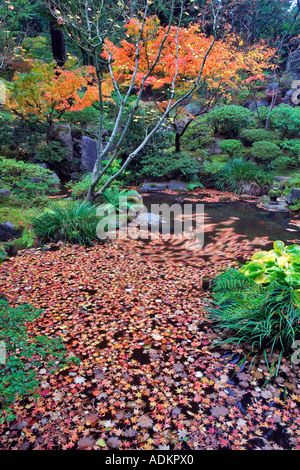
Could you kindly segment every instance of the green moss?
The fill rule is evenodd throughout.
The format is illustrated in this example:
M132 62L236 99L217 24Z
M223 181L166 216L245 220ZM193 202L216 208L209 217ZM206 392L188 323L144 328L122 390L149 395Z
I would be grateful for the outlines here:
M1 203L0 204L0 223L4 223L8 221L12 223L16 229L20 229L24 228L31 224L32 219L36 214L38 212L42 211L47 210L47 206L42 208L36 207L25 208L21 208L17 205L6 201ZM55 199L55 203L61 207L67 207L70 201L63 199ZM54 201L49 199L49 205Z

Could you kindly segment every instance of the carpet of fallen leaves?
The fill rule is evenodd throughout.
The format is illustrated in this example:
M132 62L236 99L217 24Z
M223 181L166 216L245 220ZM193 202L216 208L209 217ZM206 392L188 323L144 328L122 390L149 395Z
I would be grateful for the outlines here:
M220 233L199 252L185 249L180 242L155 240L146 244L140 241L116 241L87 247L54 245L47 250L37 249L26 250L0 267L1 284L0 292L6 295L12 306L28 303L43 309L43 315L29 327L31 334L42 334L63 339L69 354L79 357L81 362L51 374L45 365L38 370L40 385L34 396L16 402L13 408L16 418L13 422L0 425L0 449L24 450L107 449L133 450L270 449L298 449L300 444L299 385L299 367L284 359L278 377L263 385L270 376L263 360L258 360L251 371L237 364L245 351L228 346L209 348L218 337L208 320L206 310L209 294L202 286L202 276L215 276L219 269L233 265L238 256L250 257L256 243L267 244L267 239L248 241L234 233L229 221L220 228Z

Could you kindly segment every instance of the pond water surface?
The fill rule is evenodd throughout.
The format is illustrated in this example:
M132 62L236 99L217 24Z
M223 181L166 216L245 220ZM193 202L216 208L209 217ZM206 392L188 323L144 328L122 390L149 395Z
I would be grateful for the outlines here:
M202 202L200 197L198 202L193 204L193 211L196 211L196 204L204 204L205 223L214 226L205 237L205 243L218 234L225 226L229 226L233 228L235 233L243 236L251 242L257 238L266 237L270 239L270 246L274 240L281 240L287 243L292 243L299 238L300 243L300 231L295 225L291 224L291 220L297 218L287 212L271 212L258 208L255 203L251 203L242 201L236 202L219 202L213 203ZM151 212L151 205L165 203L171 206L173 204L180 204L182 208L186 203L191 204L191 202L185 200L183 196L169 195L153 194L148 196L143 197L143 201L149 212Z

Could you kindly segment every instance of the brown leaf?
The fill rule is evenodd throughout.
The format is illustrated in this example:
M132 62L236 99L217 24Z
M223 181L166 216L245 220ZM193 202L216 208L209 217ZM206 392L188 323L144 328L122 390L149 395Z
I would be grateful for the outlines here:
M228 409L222 406L216 406L211 408L211 412L214 417L226 416L228 413Z
M153 423L153 421L146 415L142 415L138 420L137 422L140 427L143 427L148 428L152 427Z
M94 413L89 413L84 416L85 420L85 424L88 426L95 426L99 420L99 418L98 414Z
M79 439L77 443L78 449L85 449L93 446L95 442L93 438L89 437L81 437L83 438Z

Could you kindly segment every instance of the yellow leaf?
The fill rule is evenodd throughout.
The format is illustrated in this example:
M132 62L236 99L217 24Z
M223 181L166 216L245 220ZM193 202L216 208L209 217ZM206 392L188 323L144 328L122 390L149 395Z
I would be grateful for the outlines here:
M97 444L101 447L106 447L106 443L105 443L104 439L100 438L97 442Z

